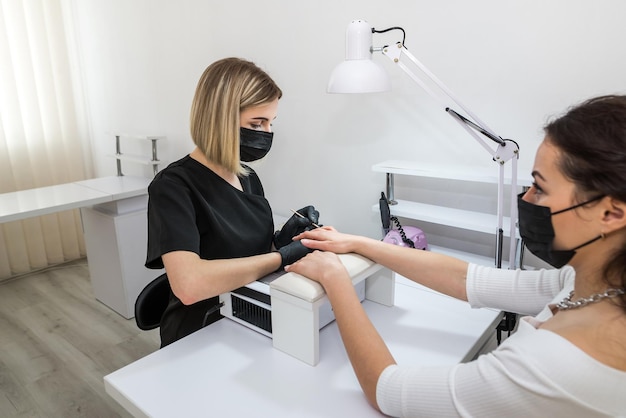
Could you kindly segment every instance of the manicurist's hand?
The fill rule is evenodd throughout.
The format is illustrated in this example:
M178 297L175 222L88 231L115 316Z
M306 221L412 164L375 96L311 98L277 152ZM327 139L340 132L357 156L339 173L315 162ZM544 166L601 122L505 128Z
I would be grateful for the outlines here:
M300 215L293 214L285 223L281 229L274 234L274 244L277 249L290 244L295 236L308 229L312 229L314 224L319 223L319 213L314 206L310 205L302 208L296 212Z
M313 251L312 249L306 247L299 241L292 241L292 242L279 248L277 251L281 257L281 263L280 268L284 268L285 266L296 262L309 253Z

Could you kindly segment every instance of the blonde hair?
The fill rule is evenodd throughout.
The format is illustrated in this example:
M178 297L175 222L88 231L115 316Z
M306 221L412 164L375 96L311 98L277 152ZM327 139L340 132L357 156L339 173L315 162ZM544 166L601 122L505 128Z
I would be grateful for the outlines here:
M190 133L195 144L204 154L208 160L216 163L238 175L245 175L246 171L240 162L239 148L240 114L243 110L265 104L282 97L282 92L268 74L253 63L239 58L226 58L215 62L208 66L200 78L196 90L191 107L190 122Z

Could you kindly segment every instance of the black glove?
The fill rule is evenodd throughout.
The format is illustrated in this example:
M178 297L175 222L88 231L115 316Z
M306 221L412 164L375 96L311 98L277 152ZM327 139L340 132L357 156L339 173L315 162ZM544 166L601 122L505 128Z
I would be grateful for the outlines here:
M317 224L319 219L319 213L311 204L297 211L300 214L304 216L303 217L293 214L279 231L275 232L274 237L274 245L276 249L278 249L291 243L293 237L301 233L306 230L312 229L312 225L313 223Z
M289 244L281 247L278 251L281 256L281 264L280 269L282 269L287 265L289 265L297 261L314 250L306 247L299 241L294 241Z

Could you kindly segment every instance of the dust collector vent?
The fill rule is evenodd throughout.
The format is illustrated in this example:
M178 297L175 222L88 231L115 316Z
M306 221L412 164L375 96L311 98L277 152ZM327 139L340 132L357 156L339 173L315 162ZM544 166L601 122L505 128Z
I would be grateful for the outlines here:
M232 316L238 318L251 324L270 333L272 332L271 311L235 296L231 294Z

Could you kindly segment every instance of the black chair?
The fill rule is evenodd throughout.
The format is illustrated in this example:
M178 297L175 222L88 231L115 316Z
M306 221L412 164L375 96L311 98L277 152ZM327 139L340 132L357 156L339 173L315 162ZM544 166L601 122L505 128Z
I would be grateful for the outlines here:
M138 327L142 330L150 330L159 327L162 316L169 302L170 288L169 282L166 274L162 274L151 282L141 291L136 300L135 305L135 320Z

